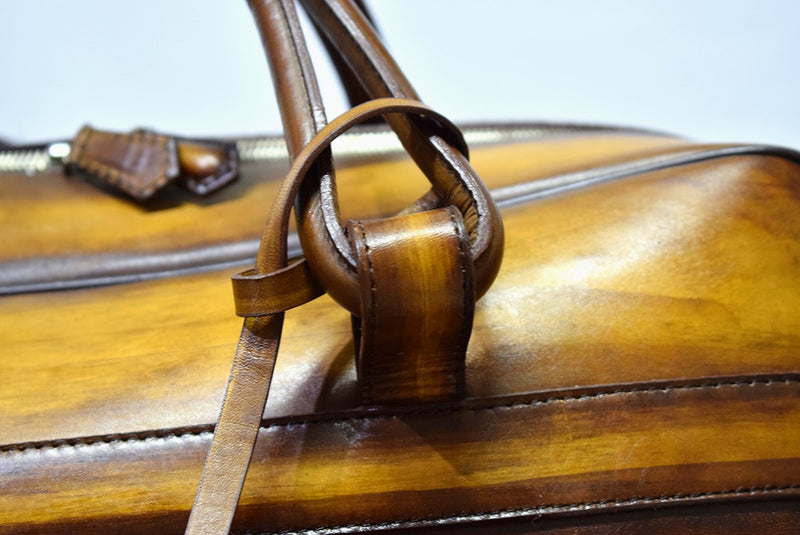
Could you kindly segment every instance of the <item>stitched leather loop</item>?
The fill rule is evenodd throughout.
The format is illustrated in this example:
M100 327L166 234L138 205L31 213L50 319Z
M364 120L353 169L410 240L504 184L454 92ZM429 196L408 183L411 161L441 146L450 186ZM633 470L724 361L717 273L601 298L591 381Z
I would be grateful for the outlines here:
M395 132L409 155L432 184L434 202L431 208L453 205L463 214L475 270L476 298L480 298L489 288L499 269L503 246L503 232L502 223L492 200L465 156L442 135L441 129L417 121L405 114L387 114L384 118ZM374 28L353 3L345 0L300 0L310 17L336 46L355 73L369 96L376 99L389 97L420 100L416 92L379 38ZM342 229L336 199L336 187L332 177L321 175L317 186L302 189L298 198L298 222L299 236L306 256L315 275L332 298L350 311L359 307L354 297L357 280L356 258ZM286 93L287 87L278 87L278 93Z
M472 262L462 217L454 205L443 208L377 220L350 222L348 229L359 259L358 271L361 294L361 312L354 322L355 337L358 341L356 358L359 388L366 404L428 403L458 399L464 395L466 350L472 329L475 303Z
M352 127L374 117L390 113L402 113L419 116L434 121L448 132L454 143L465 147L460 131L448 119L420 102L406 99L386 98L373 100L355 107L333 120L320 131L297 157L277 195L263 235L257 259L255 272L246 272L233 278L234 283L237 314L245 316L264 316L295 307L316 297L322 293L322 288L316 287L313 278L307 275L308 266L306 262L299 262L276 271L272 266L286 264L286 239L292 207L301 185L319 156L328 149L333 141ZM353 277L352 299L356 304L349 312L359 314L359 298L358 281Z

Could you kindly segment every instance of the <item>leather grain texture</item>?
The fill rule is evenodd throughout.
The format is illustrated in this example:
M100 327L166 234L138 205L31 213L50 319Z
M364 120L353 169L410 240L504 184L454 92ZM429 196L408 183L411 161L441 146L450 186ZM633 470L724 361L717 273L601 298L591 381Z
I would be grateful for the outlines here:
M473 335L466 357L466 400L429 407L377 410L360 407L348 314L325 296L286 314L281 354L234 527L239 533L334 528L341 531L438 529L526 533L532 526L544 533L791 533L798 525L800 465L800 209L797 161L767 154L724 156L627 174L578 187L511 196L500 202L506 231L505 259L495 284L476 308ZM0 400L0 533L182 531L210 440L237 333L227 269L121 285L8 296L0 300L1 369ZM476 150L473 163L491 188L514 186L518 192L530 191L528 185L588 168L653 151L654 139L634 140L628 148L603 152L621 139L581 137ZM343 185L381 171L406 182L408 162L371 162L341 171ZM68 250L57 238L64 229L42 226L39 237L43 250ZM169 225L152 223L167 250L184 246L180 228L170 237ZM363 194L349 206L366 214L395 209L370 204L374 196ZM187 204L146 214L164 220L198 208ZM72 184L56 177L40 177L45 192ZM420 182L396 208L425 190ZM543 171L529 172L531 160L544 160ZM108 200L84 217L102 217ZM58 214L55 198L42 200ZM260 196L265 191L254 186L247 195ZM10 237L25 232L11 225ZM32 259L33 242L24 243Z
M77 171L109 190L124 193L140 201L146 201L174 180L188 191L201 196L214 192L238 178L238 157L235 149L230 143L190 141L145 130L137 130L125 134L103 131L85 125L72 141L70 153L65 162L70 173Z

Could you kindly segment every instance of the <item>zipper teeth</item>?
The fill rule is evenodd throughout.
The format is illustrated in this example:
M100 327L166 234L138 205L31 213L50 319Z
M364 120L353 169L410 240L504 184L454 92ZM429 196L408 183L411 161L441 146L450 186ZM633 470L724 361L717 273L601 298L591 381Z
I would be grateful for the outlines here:
M27 175L31 175L48 170L53 164L52 160L47 149L22 149L0 150L0 173L23 173Z
M516 142L570 133L605 132L635 133L664 136L661 133L631 128L573 124L544 124L494 125L483 126L477 125L464 126L463 131L466 142L470 145L483 145L510 142ZM23 173L27 175L33 175L61 165L69 152L69 146L64 141L38 147L0 149L0 173ZM335 141L334 154L344 157L372 156L402 152L402 146L392 131L387 129L368 129L368 130L348 132ZM289 158L283 136L275 135L240 139L235 141L241 162L260 162L283 161Z

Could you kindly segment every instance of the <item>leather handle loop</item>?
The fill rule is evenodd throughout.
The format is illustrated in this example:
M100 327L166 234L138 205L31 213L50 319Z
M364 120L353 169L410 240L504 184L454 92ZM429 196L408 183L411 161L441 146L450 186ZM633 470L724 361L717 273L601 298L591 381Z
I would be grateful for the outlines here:
M476 274L476 294L479 298L487 291L499 269L503 245L502 223L492 200L462 151L442 134L442 129L414 119L407 114L388 114L385 118L397 135L406 150L431 183L438 201L433 206L455 205L464 217ZM351 0L300 0L313 22L321 27L330 41L335 44L370 96L377 99L390 97L419 100L416 92L379 39L375 30ZM342 227L337 206L335 181L321 176L318 186L303 188L298 199L298 230L304 253L315 275L331 296L348 310L355 310L358 305L354 298L356 283L356 260Z
M355 107L333 120L315 135L305 148L297 156L272 207L258 253L256 270L233 277L237 314L245 316L262 316L284 311L314 298L322 293L322 289L307 271L309 267L316 273L321 269L336 269L336 266L314 266L302 261L274 270L276 255L280 257L277 265L285 265L286 247L290 215L294 202L303 183L316 161L330 146L333 141L354 126L375 117L391 113L402 113L418 117L423 121L433 121L457 145L465 146L460 131L447 118L418 101L405 99L387 98L373 100ZM355 303L350 307L343 303L351 313L358 314L360 310L358 282L354 273L351 287L345 288L348 303ZM336 295L342 295L342 288L337 288ZM478 224L488 224L490 220L482 220ZM500 257L491 259L499 265ZM465 219L470 215L462 214Z
M356 263L354 255L344 235L336 210L319 205L305 204L301 203L302 210L299 230L309 266L320 283L334 300L354 314L358 314L360 309ZM461 211L466 227L474 229L470 236L470 246L476 274L476 298L482 296L492 283L499 269L503 248L503 234L502 223L496 207L484 185L470 167L464 172L427 177L432 183L437 180L448 184L439 195L439 206L455 205ZM463 150L461 162L449 162L455 166L469 165L465 157L466 150L461 133L447 118L416 100L392 98L380 98L361 105L341 116L331 123L331 132L336 131L328 143L350 128L375 116L401 113L405 116L413 116L413 122L437 131L435 140ZM309 240L325 242L325 249L309 246ZM321 198L335 198L335 192L322 190ZM318 227L327 218L324 231ZM443 158L451 151L440 150ZM313 143L327 135L322 132Z

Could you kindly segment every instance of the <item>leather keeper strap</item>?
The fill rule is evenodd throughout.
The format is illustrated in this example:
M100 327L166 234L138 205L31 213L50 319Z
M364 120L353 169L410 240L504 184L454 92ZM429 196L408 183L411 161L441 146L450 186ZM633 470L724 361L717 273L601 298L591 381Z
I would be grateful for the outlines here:
M363 402L370 404L417 403L454 400L463 396L465 356L473 321L475 297L472 262L468 240L460 211L451 207L385 219L351 223L349 234L356 250L362 314L354 323L358 344L357 367Z
M296 263L279 270L268 273L258 273L253 269L247 270L232 277L233 290L236 310L236 314L243 317L250 317L267 316L285 311L305 303L321 295L324 291L312 276L304 259L301 259Z

